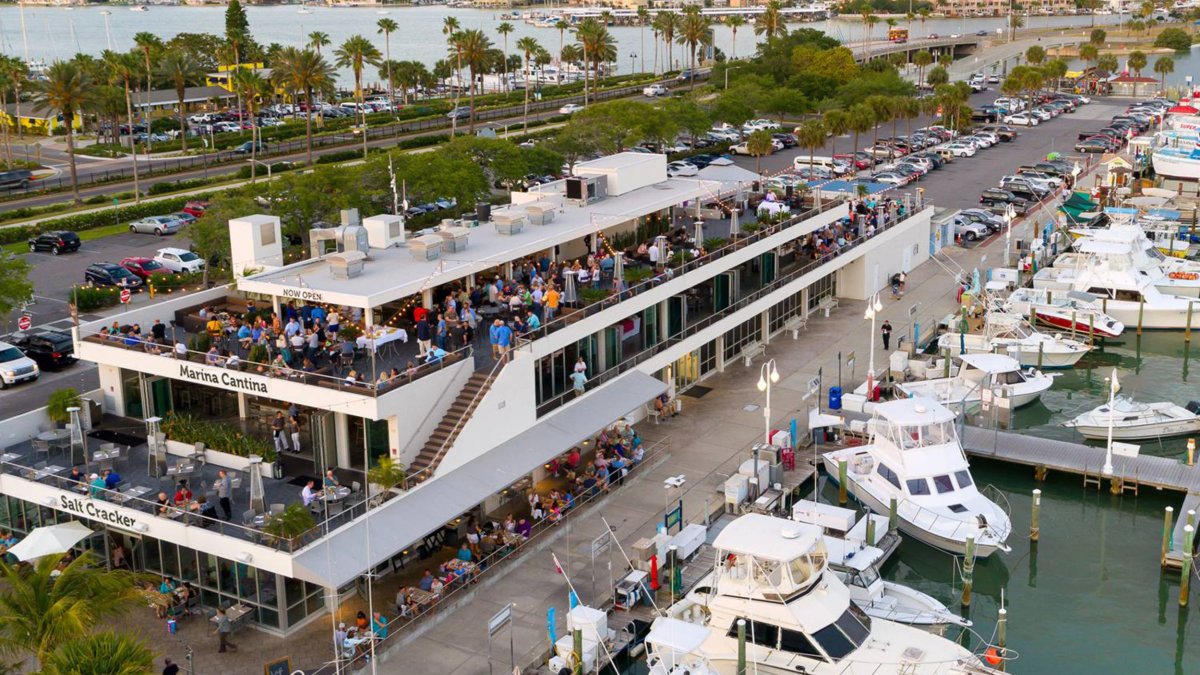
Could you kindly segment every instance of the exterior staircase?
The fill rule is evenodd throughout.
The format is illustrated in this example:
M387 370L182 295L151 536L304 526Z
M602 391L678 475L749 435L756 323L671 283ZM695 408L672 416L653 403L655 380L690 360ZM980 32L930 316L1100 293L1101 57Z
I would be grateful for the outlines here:
M490 372L477 372L472 374L426 443L408 469L409 480L414 483L422 482L431 476L459 434L463 426L483 398L490 386L498 369Z

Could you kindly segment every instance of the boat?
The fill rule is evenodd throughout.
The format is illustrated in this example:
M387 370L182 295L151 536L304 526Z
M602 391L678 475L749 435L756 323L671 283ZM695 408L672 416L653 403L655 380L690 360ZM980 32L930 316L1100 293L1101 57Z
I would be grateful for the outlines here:
M1131 219L1129 213L1124 213L1125 221L1100 229L1073 229L1071 233L1079 237L1072 243L1077 252L1062 253L1055 261L1053 267L1068 268L1091 264L1095 260L1106 261L1115 258L1114 265L1129 265L1150 279L1161 293L1185 297L1200 297L1200 263L1163 254L1144 228L1147 224L1153 227L1161 227L1163 220ZM1188 245L1181 240L1176 246L1185 253ZM1136 213L1136 209L1106 209L1106 213L1119 210Z
M806 500L800 500L793 505L792 519L821 527L831 569L848 588L852 600L869 616L911 625L942 627L948 625L971 626L972 622L951 612L945 605L929 595L899 583L883 580L879 571L889 553L878 546L888 546L893 551L900 538L888 534L888 518L869 513L859 520L853 510ZM874 541L868 543L866 523L869 518L874 524Z
M1042 368L1071 368L1092 349L1086 343L1057 334L1051 335L1037 331L1021 316L992 310L986 314L983 334L945 333L939 337L938 344L939 351L955 354L999 353L1007 355L1017 360L1022 367L1036 366Z
M841 449L824 455L823 463L830 476L837 479L841 462L846 462L847 491L873 511L886 514L895 498L898 527L902 533L933 547L961 555L965 554L967 537L973 538L978 556L985 557L1009 549L1005 543L1012 530L1009 514L990 495L1003 502L1003 496L991 488L977 489L955 429L956 415L938 402L925 398L911 398L879 403L868 425L870 440L867 445Z
M983 401L984 392L1008 399L1009 407L1016 408L1033 403L1052 385L1053 377L1033 368L1023 371L1019 362L1011 356L1000 354L968 354L960 355L961 367L952 376L917 381L896 383L895 387L909 397L920 397L934 400L941 405L960 410L972 409Z
M868 616L851 601L849 590L830 569L819 527L761 514L746 514L726 525L713 542L717 563L684 598L669 607L666 617L656 617L645 640L648 665L654 675L735 675L738 671L738 620L745 620L745 672L762 675L856 673L996 673L968 649L950 640L914 627Z
M1151 160L1154 171L1159 177L1193 181L1200 179L1200 149L1193 149L1166 147L1154 149Z
M313 12L314 11L310 8L306 7L301 7L298 11L299 14L312 14Z
M149 8L145 5L132 5L129 9L134 12L147 12Z
M1075 429L1085 438L1099 440L1107 439L1110 425L1113 440L1137 440L1170 437L1200 432L1200 401L1191 401L1185 407L1169 402L1138 403L1125 396L1117 396L1111 404L1107 403L1065 422L1063 426Z
M1120 336L1126 328L1122 322L1103 312L1100 301L1096 296L1080 291L1057 292L1053 291L1038 291L1027 287L1015 290L1002 301L1006 311L1018 313L1031 321L1035 320L1060 329L1086 334L1092 333L1105 338L1115 338Z

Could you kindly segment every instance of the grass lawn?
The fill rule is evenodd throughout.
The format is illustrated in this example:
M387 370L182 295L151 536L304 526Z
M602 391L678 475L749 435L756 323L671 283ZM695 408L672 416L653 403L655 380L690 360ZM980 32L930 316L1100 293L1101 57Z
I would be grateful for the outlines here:
M88 241L110 236L127 231L128 227L127 223L107 225L77 232L81 241ZM14 242L3 246L2 250L6 252L15 253L28 252L28 244L25 242Z

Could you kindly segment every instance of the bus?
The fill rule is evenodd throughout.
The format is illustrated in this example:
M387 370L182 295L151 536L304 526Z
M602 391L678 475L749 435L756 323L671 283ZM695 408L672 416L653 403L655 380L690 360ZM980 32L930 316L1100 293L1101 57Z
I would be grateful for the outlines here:
M889 42L900 44L907 42L909 37L909 30L906 28L889 28L888 37Z

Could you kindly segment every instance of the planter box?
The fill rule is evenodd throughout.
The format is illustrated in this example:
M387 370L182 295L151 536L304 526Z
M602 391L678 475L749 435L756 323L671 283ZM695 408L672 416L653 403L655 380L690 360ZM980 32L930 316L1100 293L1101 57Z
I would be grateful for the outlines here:
M205 455L208 464L237 471L248 472L251 463L248 458L226 453L210 448L206 448ZM166 443L168 455L186 457L191 456L195 451L194 444L180 442L168 439ZM260 474L266 478L271 478L271 464L264 460L260 467Z

